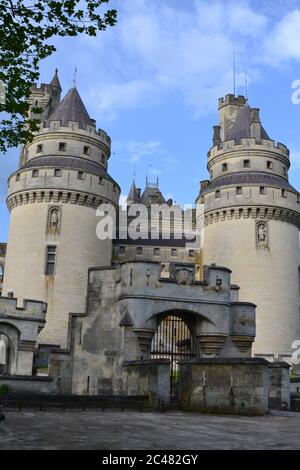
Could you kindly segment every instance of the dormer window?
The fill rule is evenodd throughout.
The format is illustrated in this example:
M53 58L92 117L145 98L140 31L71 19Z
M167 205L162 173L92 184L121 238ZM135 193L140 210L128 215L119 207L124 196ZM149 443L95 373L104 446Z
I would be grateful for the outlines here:
M41 153L43 150L43 145L42 144L38 144L37 147L36 153L37 151L37 153Z
M249 159L245 159L243 162L244 169L245 168L250 168L250 160Z
M83 152L85 155L89 155L90 153L90 147L88 146L84 146L83 151Z
M225 171L227 171L228 167L227 163L223 163L222 165L222 169L223 173Z
M66 143L64 142L60 142L59 145L59 151L65 151L66 149Z

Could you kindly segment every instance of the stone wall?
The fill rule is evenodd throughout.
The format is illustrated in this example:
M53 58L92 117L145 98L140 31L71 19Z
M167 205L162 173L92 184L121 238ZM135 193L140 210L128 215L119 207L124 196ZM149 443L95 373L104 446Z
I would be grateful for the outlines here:
M180 406L183 410L214 413L247 414L252 415L262 415L268 412L269 373L268 362L263 359L224 359L220 358L210 359L197 359L180 362L181 373L180 380L180 395L179 400Z

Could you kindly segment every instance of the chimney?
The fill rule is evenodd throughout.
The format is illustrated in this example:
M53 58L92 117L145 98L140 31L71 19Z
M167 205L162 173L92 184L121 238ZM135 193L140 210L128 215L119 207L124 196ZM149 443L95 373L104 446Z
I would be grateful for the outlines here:
M221 142L221 127L217 125L215 126L213 126L213 146L219 146Z
M261 125L259 113L259 109L257 108L252 108L251 111L251 116L250 133L251 137L253 137L260 141L261 139Z

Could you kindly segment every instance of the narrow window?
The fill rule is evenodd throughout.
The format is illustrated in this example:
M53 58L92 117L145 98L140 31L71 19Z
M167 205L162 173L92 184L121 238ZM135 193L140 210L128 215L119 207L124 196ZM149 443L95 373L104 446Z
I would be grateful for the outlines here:
M125 246L120 246L119 248L119 252L120 254L124 254L125 252Z
M79 180L83 180L84 179L84 175L83 171L78 171L78 178Z
M103 182L103 177L100 176L98 182L98 184L101 184L102 186Z
M54 169L54 176L57 177L61 177L61 173L62 175L61 170L62 169Z
M189 250L189 257L194 257L195 255L195 251L193 250Z
M266 194L266 190L265 186L260 186L259 192L261 193L259 194Z
M117 192L117 186L115 183L113 186L113 191L116 192Z
M83 151L83 152L85 155L89 155L90 153L90 147L88 146L84 146Z
M272 169L273 168L273 164L272 161L267 161L267 169Z
M244 169L245 168L250 168L250 160L249 159L245 159L243 162Z
M242 187L238 186L237 188L236 186L236 194L240 195L241 193L242 195Z
M177 256L177 249L173 248L171 251L171 255L173 256Z
M298 193L297 195L297 202L299 205L300 201L300 196Z
M66 143L62 142L60 142L59 145L59 151L65 151L66 149Z
M287 174L287 170L285 166L283 168L283 174L286 175Z
M56 246L50 245L46 247L46 263L45 274L48 275L54 275L55 270L56 252Z
M286 197L286 190L285 189L281 189L281 195L282 197Z
M43 145L42 144L38 144L37 147L36 153L37 151L37 153L41 153L43 149Z
M106 161L106 157L105 154L102 154L101 161L103 163L107 162Z
M154 248L154 254L155 256L159 256L160 254L160 249L158 248Z
M216 190L215 193L215 198L220 198L221 197L221 193L220 190Z
M19 181L20 180L20 176L19 172L16 176L16 181Z
M39 171L37 170L33 170L32 173L32 177L35 178L39 176Z
M227 163L223 163L222 165L222 169L223 173L225 171L227 171L228 167Z
M142 247L137 247L136 250L136 254L138 255L142 255L143 250Z

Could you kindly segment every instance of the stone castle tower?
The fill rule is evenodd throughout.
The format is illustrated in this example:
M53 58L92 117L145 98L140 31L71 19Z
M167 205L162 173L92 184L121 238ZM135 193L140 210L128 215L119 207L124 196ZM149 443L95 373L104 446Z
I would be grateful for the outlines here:
M253 349L254 353L271 360L275 357L290 360L293 341L300 338L299 317L299 244L300 200L298 192L288 183L288 171L290 166L289 151L286 146L271 139L262 126L259 115L259 109L251 108L243 96L228 95L219 100L220 125L214 127L213 146L208 153L208 169L210 173L210 181L201 181L201 189L198 201L204 204L204 237L203 258L204 264L214 263L229 267L232 271L232 281L240 286L240 300L257 303L256 338Z
M8 295L11 290L20 303L25 298L42 300L48 304L47 323L39 338L39 343L66 346L68 333L69 312L85 312L88 272L89 267L110 265L112 253L112 240L99 241L96 235L97 216L96 209L101 202L118 205L120 188L107 172L111 143L110 137L101 129L97 130L95 121L88 114L75 85L60 102L61 88L56 72L50 84L42 84L40 88L34 86L30 102L32 107L42 107L41 125L33 140L22 148L19 169L9 177L7 204L11 213L8 245L2 295Z

